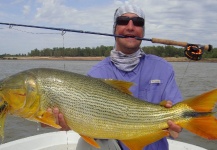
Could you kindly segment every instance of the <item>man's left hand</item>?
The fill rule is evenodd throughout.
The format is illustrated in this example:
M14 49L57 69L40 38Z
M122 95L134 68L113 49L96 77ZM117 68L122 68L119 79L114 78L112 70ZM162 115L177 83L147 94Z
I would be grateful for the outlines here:
M170 134L171 137L175 139L178 138L179 134L182 130L183 129L172 121L170 120L167 122L169 127L168 130ZM171 101L167 101L166 105L164 106L167 108L171 108L172 106L172 102Z

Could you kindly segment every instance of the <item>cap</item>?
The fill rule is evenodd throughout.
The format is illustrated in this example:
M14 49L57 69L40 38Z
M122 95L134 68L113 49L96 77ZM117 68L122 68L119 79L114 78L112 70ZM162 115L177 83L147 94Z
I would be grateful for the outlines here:
M137 6L128 4L124 4L126 5L120 7L116 9L114 16L114 22L113 29L113 33L115 33L115 29L117 24L116 25L116 21L117 17L118 17L126 13L133 13L137 15L145 20L145 15L142 9Z

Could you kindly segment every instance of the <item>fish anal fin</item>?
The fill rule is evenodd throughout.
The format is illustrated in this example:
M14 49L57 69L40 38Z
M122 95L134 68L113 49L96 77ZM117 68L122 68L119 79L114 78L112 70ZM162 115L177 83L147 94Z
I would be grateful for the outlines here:
M130 95L132 95L132 92L129 90L130 88L133 84L132 82L123 81L119 80L107 79L105 79L102 81L109 85L121 91Z
M100 148L99 144L92 138L82 135L80 135L85 141L96 148Z
M184 128L204 138L211 140L216 140L217 138L217 119L213 116L203 116L205 117L193 118L186 123L182 124L181 122L179 125Z
M38 121L42 123L58 129L62 128L61 127L60 125L56 124L56 120L52 113L51 113L47 111L41 111L37 113L33 120L34 120Z
M186 104L193 109L198 112L211 112L213 109L217 101L217 89L215 89L213 90L200 95L183 101L183 102L181 103Z
M121 140L121 142L122 142L131 150L141 150L146 146L165 137L168 136L169 136L169 132L166 130L160 130L159 132L155 132L147 135L147 136L134 139L128 140Z

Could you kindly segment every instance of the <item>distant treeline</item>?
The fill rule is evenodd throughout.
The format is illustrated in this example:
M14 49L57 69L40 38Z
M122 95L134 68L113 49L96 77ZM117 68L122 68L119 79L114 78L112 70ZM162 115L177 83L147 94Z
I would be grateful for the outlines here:
M79 48L81 47L75 48L65 48L61 47L47 48L40 50L36 49L32 50L26 55L27 54L22 54L12 55L15 56L41 56L60 57L85 57L92 56L90 57L99 56L105 56L105 57L110 55L110 52L113 48L113 46L102 46L104 45L96 47L90 48L91 47ZM184 48L179 48L172 46L144 46L146 47L142 47L143 51L147 54L153 54L162 57L184 57ZM210 52L204 51L203 59L204 58L217 58L217 48L215 48ZM13 56L9 54L3 54L5 55L0 55L0 57L11 56Z

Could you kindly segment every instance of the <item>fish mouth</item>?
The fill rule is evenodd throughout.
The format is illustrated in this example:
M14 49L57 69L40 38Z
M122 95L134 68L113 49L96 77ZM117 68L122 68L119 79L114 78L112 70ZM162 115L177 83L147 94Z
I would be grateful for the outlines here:
M0 114L4 112L6 109L8 105L8 104L5 100L4 102L0 96Z

